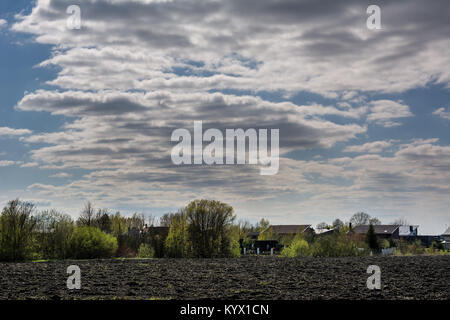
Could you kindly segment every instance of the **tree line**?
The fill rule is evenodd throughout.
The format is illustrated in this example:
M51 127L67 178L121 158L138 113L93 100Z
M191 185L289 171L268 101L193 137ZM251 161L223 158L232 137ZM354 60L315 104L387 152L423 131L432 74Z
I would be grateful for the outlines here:
M383 248L398 246L402 253L422 253L425 249L418 244L411 245L403 243L396 244L377 239L372 226L365 237L349 234L350 224L354 226L365 224L375 225L382 223L377 219L363 212L355 213L347 224L338 219L334 220L332 224L321 223L317 225L316 229L332 229L336 230L329 236L306 235L299 233L294 235L279 237L270 232L270 224L268 220L262 219L254 225L242 220L237 221L233 208L228 204L213 200L195 200L177 212L164 214L159 220L159 227L153 227L156 221L154 217L136 213L130 216L124 216L120 212L112 213L105 209L97 209L88 201L76 221L69 215L53 210L37 211L32 203L17 199L8 202L0 214L0 261L15 261L49 259L82 259L124 257L150 258L155 257L183 258L236 257L240 255L243 247L250 248L254 242L249 236L251 232L259 232L259 240L277 240L283 248L282 256L292 257L301 255L320 256L352 256L366 254L371 251L377 253ZM406 224L406 221L398 221L398 224Z
M95 209L91 203L87 203L77 220L73 220L71 216L54 210L37 211L32 203L16 200L9 201L0 216L0 261L13 261L47 259L80 259L122 257L224 257L237 256L241 253L238 240L240 233L236 232L235 215L232 207L219 201L209 200L195 200L177 212L164 215L160 220L160 226L167 228L144 228L154 224L155 218L136 213L129 217L123 215L119 212L113 214L104 209ZM138 230L137 235L129 230ZM140 232L147 229L145 234Z

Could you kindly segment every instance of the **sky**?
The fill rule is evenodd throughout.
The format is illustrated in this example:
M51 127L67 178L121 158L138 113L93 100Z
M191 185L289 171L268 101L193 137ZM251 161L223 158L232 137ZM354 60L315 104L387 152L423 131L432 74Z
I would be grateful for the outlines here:
M274 224L316 224L323 221L330 223L337 217L346 222L355 212L364 211L386 223L402 218L418 226L421 234L441 234L450 224L450 4L447 0L345 1L320 0L77 0L5 0L0 6L0 206L15 198L34 202L39 210L54 208L76 217L87 200L97 207L125 213L143 212L157 216L174 211L199 198L215 199L231 204L239 218L255 222L264 217ZM171 133L178 128L193 130L194 121L202 120L204 129L251 128L279 129L280 149L279 171L276 175L262 176L257 165L173 165L170 156L174 143L170 141ZM381 30L367 28L367 6L377 4L381 10ZM71 5L79 5L82 25L79 29L69 28L67 22L73 15L66 10Z

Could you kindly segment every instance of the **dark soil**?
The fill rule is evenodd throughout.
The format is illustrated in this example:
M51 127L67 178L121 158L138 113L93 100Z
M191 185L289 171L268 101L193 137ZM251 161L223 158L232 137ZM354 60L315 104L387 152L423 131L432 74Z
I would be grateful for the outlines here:
M363 257L341 258L308 258L290 259L271 257L248 257L237 259L164 259L140 260L101 260L22 263L0 263L0 299L206 299L387 299L450 299L450 256L415 256L413 257ZM382 290L369 290L365 284L369 276L366 272L369 265L378 265L381 269ZM66 268L73 264L81 268L81 290L69 290L66 286L67 275Z

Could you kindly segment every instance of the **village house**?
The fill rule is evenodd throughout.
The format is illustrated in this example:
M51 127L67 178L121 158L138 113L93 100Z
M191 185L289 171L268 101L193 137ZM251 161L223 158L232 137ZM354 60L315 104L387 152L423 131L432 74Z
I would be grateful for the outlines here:
M266 232L267 230L271 230L275 236L293 236L297 234L303 234L307 235L310 234L314 234L314 229L310 226L312 225L272 225L262 232Z
M259 233L253 232L248 235L254 240L251 248L255 250L259 249L260 252L270 251L272 248L277 251L281 250L283 246L279 242L280 239L287 237L293 237L297 234L304 234L305 236L314 234L314 229L309 225L271 225ZM259 236L265 234L265 233L269 234L272 238L264 240L257 240Z
M398 225L373 225L374 231L376 235L379 239L388 239L386 240L393 239L397 239L396 240L400 239L400 226ZM352 233L362 235L366 235L369 229L370 225L357 225L359 226L351 227L349 233ZM405 229L403 229L403 234L406 234L404 233Z
M429 247L434 243L441 243L441 238L445 238L443 234L442 237L431 235L418 235L418 225L373 225L376 236L380 239L393 240L402 240L411 243L419 240L422 246ZM369 225L360 225L351 229L349 233L359 234L360 236L367 234L368 228L369 230ZM447 235L448 239L448 245L450 248L450 235ZM450 234L450 229L445 232Z

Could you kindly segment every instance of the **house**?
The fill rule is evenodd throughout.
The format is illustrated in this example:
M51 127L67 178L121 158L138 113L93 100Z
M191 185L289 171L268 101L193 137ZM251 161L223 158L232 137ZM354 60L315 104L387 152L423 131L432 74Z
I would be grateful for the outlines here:
M309 225L272 225L262 232L267 232L265 231L270 230L277 236L291 236L295 235L299 233L308 234L312 234L314 233L314 229Z
M450 226L441 236L443 240L443 245L445 250L450 250Z
M417 241L417 240L420 241L421 245L426 247L430 247L433 243L433 242L437 244L441 243L441 241L440 236L432 235L418 235L413 238L410 238L410 240Z
M278 242L277 240L257 240L253 242L252 249L256 251L259 247L261 253L262 252L269 252L272 248L276 251L280 251L282 248L282 247Z
M400 239L400 226L398 225L373 225L374 230L376 235L379 239ZM368 232L370 225L359 225L354 227L348 232L351 233L363 235L364 235Z
M293 237L297 234L301 233L307 235L311 235L314 233L314 229L309 225L271 225L261 232L260 233L254 232L249 233L249 235L253 241L252 244L251 249L255 250L259 248L261 252L270 251L271 247L276 251L280 251L283 247L280 242L287 237ZM259 235L264 235L265 232L270 236L263 240L258 240Z
M399 227L399 236L402 237L416 237L418 234L418 225L402 225L400 226Z

